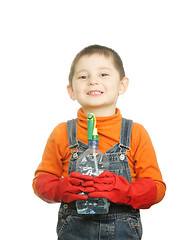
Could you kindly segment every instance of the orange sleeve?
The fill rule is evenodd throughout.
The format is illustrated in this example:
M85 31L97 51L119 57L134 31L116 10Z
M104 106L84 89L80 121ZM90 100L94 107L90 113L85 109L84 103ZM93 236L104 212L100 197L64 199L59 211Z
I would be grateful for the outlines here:
M156 183L157 189L157 194L156 203L160 202L163 198L165 194L166 189L166 185L163 181L161 173L158 165L155 151L148 133L142 125L135 123L133 125L132 131L132 135L134 136L131 140L131 147L133 151L132 156L134 164L134 170L137 179L146 178L152 178L155 183Z
M61 123L55 128L49 137L45 147L44 154L43 152L42 160L37 169L35 172L35 177L33 181L33 190L37 195L35 186L37 179L40 174L50 174L60 178L63 173L63 165L62 160L65 156L62 155L64 151L62 151L62 147L66 147L64 146L68 144L68 140L66 143L66 137L64 141L63 133L65 136L66 134L65 128L66 123Z

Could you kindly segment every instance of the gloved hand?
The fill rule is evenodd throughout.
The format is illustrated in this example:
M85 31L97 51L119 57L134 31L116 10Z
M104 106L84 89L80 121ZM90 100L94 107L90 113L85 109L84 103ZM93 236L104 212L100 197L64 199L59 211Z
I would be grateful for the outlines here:
M150 178L146 178L140 179L135 182L133 182L129 183L123 176L116 175L111 172L106 171L93 179L94 183L93 187L95 188L95 191L90 193L89 194L88 196L92 198L99 197L110 199L108 200L117 204L125 204L130 205L134 208L148 208L155 203L156 198L157 194L157 188L155 182Z
M85 200L89 197L88 196L83 194L83 196L77 193L86 192L88 193L94 191L93 184L93 177L88 175L83 175L77 172L73 172L64 178L59 178L53 175L49 174L40 174L37 179L35 187L36 187L36 192L39 197L48 203L59 202L63 201L67 203L77 200Z
M109 200L110 201L115 203L120 204L126 203L129 199L128 195L130 190L130 186L128 182L124 177L116 175L111 172L106 171L101 174L93 179L94 183L93 188L94 186L95 190L94 192L89 194L88 196L91 197L99 197L108 198Z
M77 172L71 172L67 177L60 179L61 183L60 190L60 195L62 200L67 203L77 200L85 200L89 197L86 195L79 195L78 193L84 192L88 193L94 191L93 184L93 177L88 175L82 175L81 173Z

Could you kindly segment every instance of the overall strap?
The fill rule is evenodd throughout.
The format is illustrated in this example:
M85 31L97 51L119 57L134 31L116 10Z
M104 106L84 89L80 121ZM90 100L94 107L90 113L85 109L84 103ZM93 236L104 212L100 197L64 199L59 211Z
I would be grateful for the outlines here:
M128 150L130 150L130 144L131 134L133 121L131 120L127 120L129 119L122 118L121 128L120 141L121 146L127 149Z
M69 144L69 148L76 148L74 147L78 146L77 135L77 117L76 119L68 120L67 123L67 131Z
M120 142L121 146L129 150L130 148L130 143L132 127L133 122L134 121L123 118L122 119L121 127ZM76 148L74 147L78 146L77 133L77 117L76 119L68 120L67 123L67 131L69 144L69 148Z

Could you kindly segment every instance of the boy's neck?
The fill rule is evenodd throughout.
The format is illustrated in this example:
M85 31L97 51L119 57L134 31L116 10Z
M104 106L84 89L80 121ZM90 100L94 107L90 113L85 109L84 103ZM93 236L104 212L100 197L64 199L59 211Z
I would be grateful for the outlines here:
M96 116L94 117L106 117L114 115L116 112L116 108L115 108L111 109L113 108L107 109L109 108L105 109L107 108L103 109L105 108L86 108L82 107L82 109L85 114L92 113Z

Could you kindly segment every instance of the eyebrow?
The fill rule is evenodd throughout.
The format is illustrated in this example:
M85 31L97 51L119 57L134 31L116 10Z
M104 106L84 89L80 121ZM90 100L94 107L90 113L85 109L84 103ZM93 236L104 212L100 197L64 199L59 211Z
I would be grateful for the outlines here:
M107 70L111 71L112 69L108 67L100 67L96 69L101 70ZM86 69L81 69L83 70L79 70L79 71L75 73L76 75L81 73L82 72L88 72L88 70Z
M87 72L89 70L83 69L81 70L80 70L74 74L78 74L82 72Z
M112 69L108 67L100 67L97 69L102 70L110 70L111 72Z

